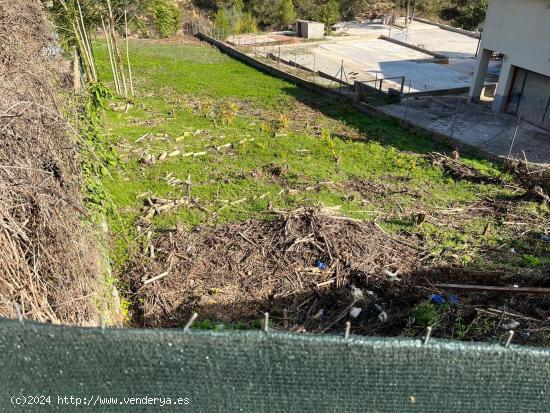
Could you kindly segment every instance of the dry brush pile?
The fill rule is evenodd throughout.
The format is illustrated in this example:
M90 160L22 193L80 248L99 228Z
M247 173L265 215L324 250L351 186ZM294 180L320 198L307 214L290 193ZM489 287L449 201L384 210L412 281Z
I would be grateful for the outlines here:
M92 297L97 288L98 256L82 229L79 219L83 211L80 205L80 164L76 142L76 133L61 116L64 103L58 92L67 79L61 58L55 56L55 41L52 35L53 29L46 19L40 0L25 0L12 2L0 1L0 289L0 316L14 317L19 310L24 317L47 322L79 324L91 324L97 316Z
M132 268L131 278L136 296L134 302L138 304L136 321L146 327L170 327L183 326L193 311L197 311L201 318L233 323L254 321L264 311L269 311L274 321L278 318L280 326L318 332L328 331L349 315L350 307L368 297L357 297L360 287L378 288L386 294L404 277L419 268L422 254L417 247L391 237L375 224L330 214L325 210L300 209L289 213L280 212L278 218L268 221L250 221L213 227L204 225L191 232L185 230L168 232L152 240L155 259L148 259Z

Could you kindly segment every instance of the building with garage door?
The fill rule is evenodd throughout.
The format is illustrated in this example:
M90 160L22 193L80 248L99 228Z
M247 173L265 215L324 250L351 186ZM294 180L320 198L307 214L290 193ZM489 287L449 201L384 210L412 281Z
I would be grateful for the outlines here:
M480 47L480 51L472 85L470 91L471 101L478 101L483 88L489 62L494 55L502 55L502 67L495 93L493 108L496 112L506 112L546 129L550 130L550 0L490 0Z

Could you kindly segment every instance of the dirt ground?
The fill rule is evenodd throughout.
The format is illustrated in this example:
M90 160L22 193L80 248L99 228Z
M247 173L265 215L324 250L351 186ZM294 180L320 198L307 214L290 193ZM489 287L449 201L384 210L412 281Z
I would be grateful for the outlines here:
M214 227L202 226L191 232L184 230L167 231L152 238L146 249L153 248L155 258L146 259L131 269L135 324L145 327L183 327L194 311L199 313L199 326L214 326L223 324L226 328L257 328L264 312L269 312L271 328L302 333L343 333L346 321L350 321L352 334L379 335L420 335L428 325L434 325L434 336L467 340L500 340L511 328L517 331L516 341L529 344L548 345L550 299L531 295L457 291L438 286L442 283L464 283L509 286L516 284L550 286L548 279L527 280L523 277L497 273L475 272L449 267L435 269L419 242L412 237L398 237L387 234L377 224L341 217L328 210L301 209L290 213L274 212L271 221L251 221Z

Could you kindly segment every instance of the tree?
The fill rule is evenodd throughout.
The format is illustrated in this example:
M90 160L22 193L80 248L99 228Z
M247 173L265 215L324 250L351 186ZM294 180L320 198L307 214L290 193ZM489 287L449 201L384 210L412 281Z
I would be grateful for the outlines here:
M476 0L472 3L471 3L462 11L457 19L457 23L467 30L474 30L478 28L485 20L488 6L488 0Z
M343 19L348 20L352 20L358 15L362 13L368 12L372 6L371 2L364 0L340 0L340 13Z
M256 19L251 13L247 12L242 15L242 16L236 28L235 32L238 33L253 33L258 31L257 23Z
M314 10L313 17L314 19L321 22L325 24L325 29L328 35L332 32L332 26L340 19L339 6L336 0L328 0L327 2L319 6L315 12Z
M179 10L171 0L151 0L147 6L147 11L152 17L153 26L162 38L169 37L175 33L179 24L180 18L180 14Z
M229 20L226 13L224 9L219 9L216 13L214 19L214 29L217 36L224 38L228 35L230 31L230 27Z
M282 0L255 0L250 2L251 10L253 14L257 19L259 24L264 27L276 26L280 24L280 16L281 4Z
M280 22L282 26L287 26L291 24L296 18L296 14L292 0L283 0L280 6Z

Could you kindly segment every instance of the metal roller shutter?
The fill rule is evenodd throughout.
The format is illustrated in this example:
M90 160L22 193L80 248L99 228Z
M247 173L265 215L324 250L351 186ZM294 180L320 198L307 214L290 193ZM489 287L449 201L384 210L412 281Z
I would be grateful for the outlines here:
M546 76L519 68L516 68L514 83L511 90L510 100L508 105L507 112L516 115L529 122L550 130L550 77Z

